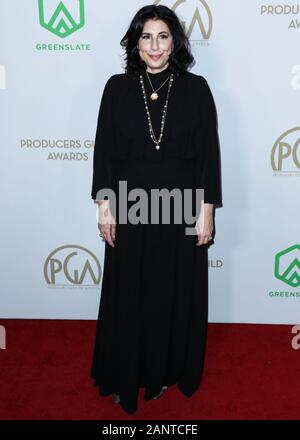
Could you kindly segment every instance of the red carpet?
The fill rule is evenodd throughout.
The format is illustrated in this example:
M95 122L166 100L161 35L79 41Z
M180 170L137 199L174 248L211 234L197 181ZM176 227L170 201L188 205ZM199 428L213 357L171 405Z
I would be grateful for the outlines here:
M89 373L96 321L27 320L0 320L0 324L6 327L6 350L0 350L1 363L0 384L0 419L13 420L64 419L71 420L110 419L180 420L223 419L299 419L300 398L299 387L300 365L300 350L294 350L291 345L291 325L209 324L209 330L205 371L201 385L196 393L190 398L183 396L174 384L159 400L144 401L142 388L139 397L139 410L132 416L125 413L118 405L114 404L111 397L100 397L89 377Z

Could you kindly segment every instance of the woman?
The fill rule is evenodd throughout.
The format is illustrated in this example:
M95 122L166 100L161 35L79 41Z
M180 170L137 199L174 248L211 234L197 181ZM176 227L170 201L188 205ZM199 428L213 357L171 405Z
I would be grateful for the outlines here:
M214 206L222 201L216 116L212 94L205 78L187 71L187 67L195 60L190 52L188 40L175 13L168 6L143 6L135 15L121 43L127 54L125 73L112 75L105 85L99 112L94 151L92 197L99 205L99 231L105 242L104 271L91 375L102 396L112 395L125 411L132 414L137 410L139 388L145 387L144 400L157 398L174 383L185 396L191 396L199 386L203 368L207 328L208 300L208 264L207 247L212 238ZM195 189L205 189L201 210L193 229L193 234L186 234L186 227L192 225L184 220L180 224L174 221L176 210L172 204L170 222L164 223L160 215L158 222L121 222L119 203L122 197L119 183L126 183L128 193L136 187L149 197L146 203L149 216L154 210L149 200L152 189L176 189L182 193L184 189L192 190L192 210L199 212L200 207L195 197ZM128 213L134 206L132 198L127 204ZM103 188L112 190L103 197Z

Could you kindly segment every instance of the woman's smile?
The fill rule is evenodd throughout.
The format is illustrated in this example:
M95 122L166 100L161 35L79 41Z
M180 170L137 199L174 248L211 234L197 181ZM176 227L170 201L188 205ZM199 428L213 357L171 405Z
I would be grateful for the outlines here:
M157 61L161 58L162 54L158 55L149 55L149 56L153 61Z

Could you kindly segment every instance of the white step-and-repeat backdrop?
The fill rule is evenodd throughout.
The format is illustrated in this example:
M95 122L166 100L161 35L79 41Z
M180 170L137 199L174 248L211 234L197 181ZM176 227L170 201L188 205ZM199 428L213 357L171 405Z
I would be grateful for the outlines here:
M1 238L0 318L46 318L95 319L98 311L103 266L104 244L98 235L96 220L96 206L90 197L91 186L93 145L98 111L104 85L110 75L123 72L123 51L119 43L136 11L148 3L134 0L105 2L93 0L0 0L0 52ZM173 8L184 24L197 62L192 71L205 77L210 85L217 106L222 159L223 207L216 211L216 242L209 248L210 301L209 322L281 323L292 324L299 322L300 298L300 249L299 224L300 154L300 3L292 2L225 0L173 0L158 2Z

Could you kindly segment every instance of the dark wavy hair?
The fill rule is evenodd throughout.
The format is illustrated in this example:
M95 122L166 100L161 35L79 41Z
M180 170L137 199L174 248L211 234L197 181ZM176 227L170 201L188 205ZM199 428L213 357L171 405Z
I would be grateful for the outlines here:
M142 33L145 22L149 19L155 19L155 18L163 20L168 26L172 35L174 49L168 59L170 71L176 75L182 75L194 61L194 57L191 53L189 41L177 16L173 10L163 5L147 5L138 10L132 20L126 33L120 41L120 45L126 50L125 59L125 72L129 77L134 78L140 73L146 69L146 63L141 58L137 47L138 41Z

